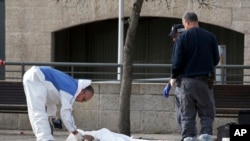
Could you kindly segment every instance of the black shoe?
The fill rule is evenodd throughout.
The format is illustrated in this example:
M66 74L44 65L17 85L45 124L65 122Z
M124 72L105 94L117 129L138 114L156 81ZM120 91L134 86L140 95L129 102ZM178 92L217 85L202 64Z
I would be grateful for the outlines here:
M54 128L63 129L62 124L62 123L61 119L56 118L52 118L52 123Z

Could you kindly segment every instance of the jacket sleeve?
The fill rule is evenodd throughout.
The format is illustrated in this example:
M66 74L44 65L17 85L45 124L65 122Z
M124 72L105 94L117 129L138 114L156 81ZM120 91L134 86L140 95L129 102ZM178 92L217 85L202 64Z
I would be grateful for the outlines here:
M63 122L68 131L71 132L75 131L77 129L75 124L73 115L72 114L72 109L74 100L75 100L73 96L64 91L60 91L61 105L61 107L60 114Z
M172 74L171 78L177 78L181 73L182 66L183 62L183 48L182 43L180 35L179 38L178 36L174 45L172 56Z

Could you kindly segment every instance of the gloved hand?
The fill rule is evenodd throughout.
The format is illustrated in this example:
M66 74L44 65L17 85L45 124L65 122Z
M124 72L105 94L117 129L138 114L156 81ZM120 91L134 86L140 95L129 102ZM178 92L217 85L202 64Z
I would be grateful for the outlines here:
M172 87L175 86L176 79L171 78L169 82Z
M84 141L83 138L82 134L78 132L75 134L74 133L75 141Z
M171 84L169 83L167 83L163 91L163 96L167 98L168 98L171 87Z

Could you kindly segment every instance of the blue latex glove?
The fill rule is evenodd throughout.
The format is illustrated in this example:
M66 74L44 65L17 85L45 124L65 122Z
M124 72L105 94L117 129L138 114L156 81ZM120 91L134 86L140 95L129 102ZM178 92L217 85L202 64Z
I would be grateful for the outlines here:
M167 84L164 89L163 92L163 96L166 98L168 98L171 87L171 84L167 83Z

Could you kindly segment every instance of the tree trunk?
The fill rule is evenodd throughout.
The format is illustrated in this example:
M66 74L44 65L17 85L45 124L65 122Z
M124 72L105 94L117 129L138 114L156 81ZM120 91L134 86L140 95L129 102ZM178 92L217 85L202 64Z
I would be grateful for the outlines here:
M133 5L133 9L129 20L129 25L125 42L123 58L123 69L120 94L120 98L119 125L119 129L120 133L130 136L131 135L130 126L130 101L131 93L132 81L133 61L134 44L136 32L137 27L140 15L141 9L143 2L143 0L136 0Z

